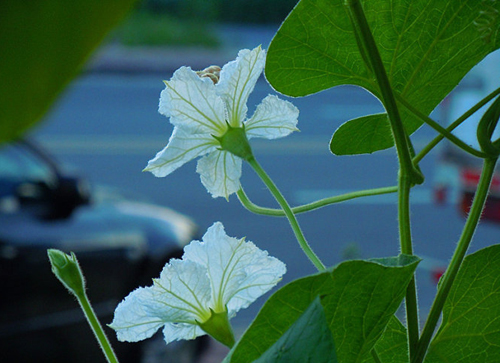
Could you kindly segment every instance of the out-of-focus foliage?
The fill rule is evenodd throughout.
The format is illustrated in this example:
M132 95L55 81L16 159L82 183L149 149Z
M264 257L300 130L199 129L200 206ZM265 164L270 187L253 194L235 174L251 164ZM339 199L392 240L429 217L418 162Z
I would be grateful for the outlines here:
M142 7L155 12L167 12L176 16L191 18L196 18L219 22L242 23L281 23L296 4L298 0L214 0L210 1L202 0L146 0L142 3Z
M130 9L135 0L98 0L76 1L52 0L22 1L16 0L1 0L0 5L0 65L0 143L20 136L28 128L41 119L61 91L76 74L90 54L108 33L125 15Z
M182 19L165 12L157 12L146 9L137 9L114 33L114 39L126 46L190 46L215 47L219 45L219 39L212 30L209 22L194 18L188 18Z

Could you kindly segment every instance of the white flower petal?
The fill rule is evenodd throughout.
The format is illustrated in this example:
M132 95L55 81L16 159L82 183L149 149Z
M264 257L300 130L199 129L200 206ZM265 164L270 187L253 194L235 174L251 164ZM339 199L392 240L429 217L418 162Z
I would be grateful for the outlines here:
M228 118L229 123L234 127L240 127L243 121L246 117L247 109L246 105L248 98L261 74L265 64L265 51L259 47L251 51L246 49L239 52L237 59L224 65L221 71L220 80L216 86L217 94L221 96L227 106Z
M209 307L211 299L211 291L206 268L191 261L172 260L163 270L159 279L155 280L153 286L144 288L138 288L126 297L116 308L113 322L110 326L117 332L118 339L122 341L139 341L150 337L163 325L172 323L189 324L193 325L210 317ZM185 336L179 338L173 337L165 337L171 341L177 339L187 339L192 336L192 330L183 329ZM181 330L178 329L177 336L181 335Z
M285 264L275 258L268 256L267 252L259 249L251 242L247 242L243 239L238 239L227 236L221 223L217 222L209 228L204 236L202 242L194 241L186 247L183 259L193 261L201 265L206 266L211 283L214 306L212 308L218 313L227 306L230 318L239 310L247 306L278 283L286 270Z
M141 287L130 293L116 308L113 321L110 325L116 332L119 341L125 341L134 342L143 340L152 336L164 323L160 318L149 315L143 302L151 297L151 287Z
M296 127L298 119L299 111L292 103L281 99L273 95L268 95L258 106L252 118L245 122L245 130L248 138L255 137L260 137L270 139L280 138L286 136L292 132L298 130Z
M164 338L166 344L178 340L190 340L194 339L199 336L206 335L206 333L197 325L178 323L166 323L163 330Z
M214 198L222 196L228 199L229 195L236 192L240 188L240 184L239 180L241 176L242 168L242 160L238 157L228 152L217 150L205 156L198 161L197 167L197 171L201 176L201 180L206 189L211 193Z
M225 107L222 99L216 94L216 90L212 81L208 78L201 78L193 71L188 67L181 67L174 74L171 80L165 82L166 87L160 94L159 112L170 118L171 123L189 130L194 133L206 133L219 135L226 129L225 116Z
M162 151L158 152L154 159L149 161L145 171L151 171L156 177L163 177L171 173L182 165L199 156L207 154L216 149L217 142L212 136L201 134L193 134L188 132L181 128L175 127L168 144Z
M240 253L244 257L239 265L245 265L244 269L244 273L238 273L239 280L235 278L228 282L225 293L226 299L230 299L227 304L228 313L230 317L234 316L239 310L247 307L258 298L267 292L278 283L286 272L286 265L278 259L268 255L267 251L260 250L252 242L248 242Z
M165 322L171 322L176 323L180 322L193 324L196 320L203 321L209 318L210 314L208 307L211 297L210 283L208 279L206 267L192 262L175 259L166 264L160 275L159 279L154 280L153 291L153 300L150 305L145 309L150 309L150 314L159 316Z

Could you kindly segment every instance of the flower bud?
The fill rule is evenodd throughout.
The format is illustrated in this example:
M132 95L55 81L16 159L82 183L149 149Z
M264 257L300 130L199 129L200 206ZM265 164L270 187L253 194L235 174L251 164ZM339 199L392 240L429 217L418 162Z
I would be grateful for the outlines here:
M65 287L76 296L82 296L85 291L85 281L79 265L75 255L72 251L71 255L66 254L59 250L53 249L48 249L47 252L52 267L52 271Z

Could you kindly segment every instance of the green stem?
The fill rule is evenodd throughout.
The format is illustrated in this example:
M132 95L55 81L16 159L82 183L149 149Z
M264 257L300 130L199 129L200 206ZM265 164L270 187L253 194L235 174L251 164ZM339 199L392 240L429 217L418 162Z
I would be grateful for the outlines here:
M409 138L404 128L393 92L379 52L372 34L361 4L359 0L345 0L348 6L355 31L360 31L360 38L364 46L359 50L366 52L379 87L383 104L388 115L394 139L399 161L399 171L398 182L399 192L398 215L401 247L402 253L413 254L412 248L411 229L409 207L409 198L411 185L423 183L423 176L413 163ZM418 310L416 294L415 280L412 279L407 289L406 300L406 308L410 354L414 351L418 338L419 331L418 322Z
M85 292L81 293L75 295L79 303L96 338L106 358L109 363L118 363L118 360L106 335L95 313Z
M398 211L399 236L401 247L401 252L404 254L413 255L411 228L410 213L410 194L412 182L407 176L400 172L399 178ZM415 350L419 337L419 319L417 298L415 277L413 277L407 288L405 301L406 309L406 316L408 332L408 340L410 352L410 357Z
M370 65L379 86L383 104L386 110L391 126L400 165L401 171L410 176L413 184L419 184L423 181L423 177L419 171L414 167L408 143L409 139L404 129L395 98L379 52L372 34L361 4L359 0L346 0L345 2L349 10L355 32L359 30L359 39L361 43L360 51L365 53L368 57Z
M392 187L384 187L365 190L346 193L341 195L326 198L310 203L292 208L292 212L296 215L302 213L312 211L329 205L363 197L388 194L397 192L398 188L396 185ZM281 209L261 207L253 203L248 197L242 188L236 193L242 205L248 210L256 214L271 216L281 217L285 216L285 212Z
M500 88L498 88L480 101L466 112L449 126L445 129L449 132L451 132L473 114L498 95L500 94ZM441 133L429 143L426 147L422 149L419 153L413 160L415 163L419 163L435 146L439 144L444 137Z
M274 183L253 156L246 159L267 187L271 193L283 210L301 247L306 255L319 271L324 271L325 267L318 257L313 251L305 238L294 214L288 203Z
M396 93L396 97L401 104L411 112L425 123L431 127L457 146L467 152L473 155L484 159L487 155L480 151L475 149L464 142L454 135L450 131L443 127L428 116L422 113L414 107L401 96Z
M484 160L483 168L476 193L468 216L463 231L449 265L438 286L438 290L425 325L418 343L416 353L411 361L413 363L422 363L441 314L444 304L465 256L481 216L487 197L492 178L493 178L497 158L489 158Z

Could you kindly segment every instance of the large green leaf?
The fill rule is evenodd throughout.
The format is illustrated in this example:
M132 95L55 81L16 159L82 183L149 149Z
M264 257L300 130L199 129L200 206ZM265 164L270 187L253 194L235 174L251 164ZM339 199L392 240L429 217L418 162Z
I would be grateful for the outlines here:
M488 54L500 46L499 30L500 24L500 2L485 0L403 0L399 1L371 0L362 3L385 67L394 90L422 113L429 114L458 83L469 70ZM378 96L379 91L372 74L359 53L351 23L343 0L301 0L277 32L269 48L266 66L266 77L276 90L291 96L304 96L332 87L345 84L359 85ZM346 133L334 141L348 144L353 138L360 140L371 139L371 147L344 152L340 146L335 149L338 154L371 152L386 148L390 135L370 135L375 130L390 130L385 124L388 120L375 115L372 120L375 125L365 128L357 120L352 132ZM421 121L402 109L404 123L408 132L413 132L421 125Z
M90 54L107 34L130 9L135 0L87 0L83 1L43 0L30 1L20 0L1 0L0 5L1 20L0 25L0 111L0 142L16 138L41 118L63 88L76 74Z
M360 361L373 347L402 301L407 286L419 260L415 257L402 255L398 257L363 261L346 261L329 271L299 279L287 285L275 293L266 303L255 320L232 351L226 362L238 363L251 362L260 357L283 336L311 304L317 296L320 296L328 325L332 334L337 357L342 362L351 362Z
M278 363L301 362L332 363L338 362L336 356L335 350L332 337L319 297L317 297L307 309L281 337L278 341L259 358L253 363L265 363L269 362Z
M441 327L431 343L425 363L471 363L481 363L500 362L500 245L494 245L479 251L466 257L454 283L443 309L443 319Z
M327 320L330 324L339 361L345 363L358 362L369 353L382 334L389 321L397 310L405 294L407 286L412 276L418 262L418 258L403 255L398 258L392 258L371 260L377 264L364 266L346 263L337 268L338 273L333 275L335 291L325 296L322 302Z

